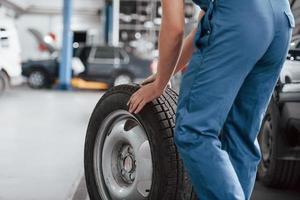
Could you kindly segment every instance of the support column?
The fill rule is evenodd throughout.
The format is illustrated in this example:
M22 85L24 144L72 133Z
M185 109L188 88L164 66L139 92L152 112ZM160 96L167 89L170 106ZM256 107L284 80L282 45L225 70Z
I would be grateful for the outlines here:
M59 89L63 90L67 90L71 89L71 82L72 70L71 66L72 56L72 52L73 33L71 29L72 6L72 0L64 0L63 9L63 44L61 52L61 56L59 70Z
M120 4L120 0L106 0L105 5L105 42L107 45L118 46L119 44L119 18Z
M120 17L119 19L120 7L120 0L113 0L113 19L112 36L112 45L114 46L118 46L119 44L119 23Z
M112 1L110 0L106 0L105 5L105 31L104 29L105 37L105 42L108 46L111 43L112 39L112 28L113 20L113 16L112 11L113 13L112 6Z

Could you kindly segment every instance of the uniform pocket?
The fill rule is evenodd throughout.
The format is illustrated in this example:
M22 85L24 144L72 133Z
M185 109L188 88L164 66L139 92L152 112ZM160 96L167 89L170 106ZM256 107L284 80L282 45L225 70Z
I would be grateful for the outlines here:
M195 35L194 42L196 47L201 48L205 47L209 45L209 39L212 31L211 20L213 12L214 7L214 3L212 2L211 2L208 9L206 13L202 19L199 23L197 29L197 31Z
M197 30L194 37L194 43L196 47L200 47L198 46L199 44L198 43L201 35L201 31L202 27L201 29L202 25L201 27L201 22L198 22L197 29Z
M284 12L288 19L290 28L295 28L295 20L293 14L292 15L291 11L286 11Z

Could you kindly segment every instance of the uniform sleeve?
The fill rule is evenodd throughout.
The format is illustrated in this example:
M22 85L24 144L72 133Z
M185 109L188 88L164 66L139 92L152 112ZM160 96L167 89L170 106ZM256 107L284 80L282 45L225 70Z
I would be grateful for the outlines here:
M209 5L211 1L212 0L193 0L193 2L199 6L202 10L207 11Z

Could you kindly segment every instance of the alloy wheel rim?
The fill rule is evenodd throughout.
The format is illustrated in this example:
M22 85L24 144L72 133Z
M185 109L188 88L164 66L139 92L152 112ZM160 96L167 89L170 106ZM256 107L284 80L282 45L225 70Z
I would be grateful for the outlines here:
M273 132L272 128L271 117L269 116L267 116L266 120L263 126L262 136L261 137L261 143L262 161L262 166L264 171L266 171L269 167L271 159L272 151L272 132Z
M30 75L29 80L30 84L36 87L41 87L43 85L45 81L45 76L41 73L43 72L35 71L37 72L32 72Z

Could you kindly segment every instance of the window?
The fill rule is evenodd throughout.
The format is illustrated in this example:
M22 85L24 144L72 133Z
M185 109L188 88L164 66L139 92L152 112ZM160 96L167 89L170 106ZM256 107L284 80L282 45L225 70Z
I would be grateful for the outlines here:
M0 45L2 48L6 48L9 47L9 40L6 32L6 28L1 27L0 30Z
M122 61L126 60L125 59L124 54L125 53L121 51L123 50L119 49L118 52L118 58Z
M300 41L297 41L296 49L299 49L300 47Z
M114 48L108 47L98 47L96 50L95 55L95 59L114 59L115 56L114 55L115 51Z
M1 47L5 48L9 47L9 42L8 37L1 37L0 40Z

